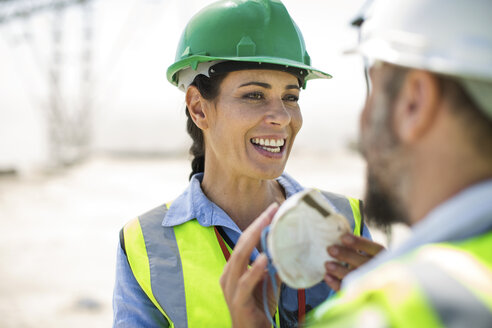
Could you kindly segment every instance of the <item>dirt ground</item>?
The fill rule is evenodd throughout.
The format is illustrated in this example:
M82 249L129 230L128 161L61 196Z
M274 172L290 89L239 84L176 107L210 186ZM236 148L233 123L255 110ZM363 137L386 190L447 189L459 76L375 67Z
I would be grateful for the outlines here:
M123 224L137 215L175 197L186 187L190 164L186 158L121 158L98 156L84 163L65 170L48 174L32 172L24 176L0 176L0 327L107 327L111 325L112 316L111 301L114 278L115 257L119 231ZM362 195L364 168L363 162L356 154L343 152L323 157L312 154L294 154L287 167L287 171L303 184L358 197ZM375 240L386 243L384 235L372 229Z

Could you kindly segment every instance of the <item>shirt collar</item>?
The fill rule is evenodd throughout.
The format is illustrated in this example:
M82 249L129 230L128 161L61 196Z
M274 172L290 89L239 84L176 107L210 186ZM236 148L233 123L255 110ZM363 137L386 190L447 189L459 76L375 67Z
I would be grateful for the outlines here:
M196 218L200 225L207 227L210 226L220 225L234 230L240 232L239 228L232 220L222 209L207 198L201 188L201 182L203 179L203 173L198 173L193 175L187 188L177 199L173 201L166 214L163 220L162 225L166 227L170 227L182 224ZM299 183L286 173L284 173L276 179L283 188L287 198L304 189Z

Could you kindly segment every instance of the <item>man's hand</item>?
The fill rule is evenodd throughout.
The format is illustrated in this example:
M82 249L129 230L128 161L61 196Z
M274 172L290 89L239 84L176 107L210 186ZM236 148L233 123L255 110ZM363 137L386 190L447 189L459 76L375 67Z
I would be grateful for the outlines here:
M263 299L262 295L263 287L263 281L268 278L268 303L270 311L273 314L276 308L278 295L273 295L273 290L266 271L268 261L265 254L260 254L248 269L249 258L253 250L260 240L262 231L271 221L278 208L278 204L272 204L245 230L239 239L229 260L224 269L220 282L230 313L233 327L271 327L270 322L263 310Z
M368 261L385 248L381 245L362 237L358 237L350 234L344 234L341 239L343 245L338 245L330 246L327 250L330 256L341 262L347 263L348 267L334 261L329 261L325 263L326 273L324 280L332 289L338 291L340 287L342 279L349 273Z

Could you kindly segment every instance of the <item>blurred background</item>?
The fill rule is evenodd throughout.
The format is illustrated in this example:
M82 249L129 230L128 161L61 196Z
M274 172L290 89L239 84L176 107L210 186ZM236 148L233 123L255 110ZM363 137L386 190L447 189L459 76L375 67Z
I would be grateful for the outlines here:
M190 140L186 133L183 94L167 82L164 72L173 61L178 40L187 20L211 0L0 0L0 327L106 327L111 325L111 304L116 250L119 230L130 219L177 196L186 188L190 169L188 150ZM349 24L363 4L364 0L283 0L285 5L302 31L314 66L332 74L335 79L309 82L300 99L304 122L286 170L305 185L358 197L364 194L364 163L355 150L359 115L365 95L361 60L356 56L345 56L342 52L356 43L357 33ZM390 236L372 228L375 239L385 245L398 243L406 237L407 229L397 226Z

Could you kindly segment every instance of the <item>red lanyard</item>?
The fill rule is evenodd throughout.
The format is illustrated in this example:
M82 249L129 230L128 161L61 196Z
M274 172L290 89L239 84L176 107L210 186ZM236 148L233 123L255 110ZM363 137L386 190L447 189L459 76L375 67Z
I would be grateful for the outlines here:
M299 324L303 322L305 314L305 308L306 302L305 293L305 289L299 289L297 293L298 299L298 322ZM214 226L214 230L219 244L224 256L226 260L226 262L228 261L230 257L230 253L226 245L217 228L215 227Z
M304 320L305 314L305 307L306 303L305 294L305 289L299 289L297 293L298 295L298 321L299 325L298 325L299 327Z
M217 227L214 227L214 230L218 241L224 256L226 260L226 262L228 261L230 257L230 253L223 239L218 231Z

